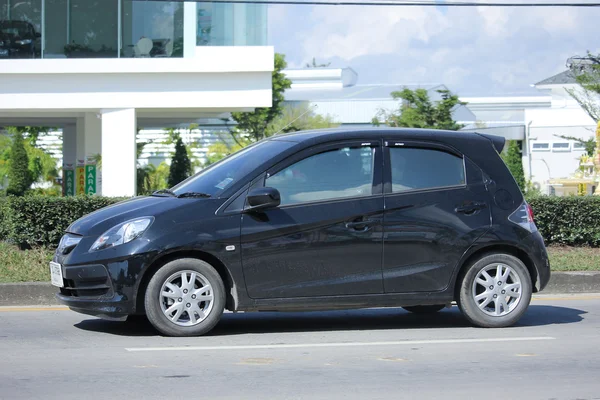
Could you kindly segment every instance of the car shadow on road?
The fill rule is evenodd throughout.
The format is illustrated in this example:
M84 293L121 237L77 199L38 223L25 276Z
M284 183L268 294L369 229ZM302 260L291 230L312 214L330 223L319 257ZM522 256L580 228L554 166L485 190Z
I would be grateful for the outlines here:
M288 332L347 331L372 330L468 328L472 327L455 306L434 314L424 315L413 314L398 308L313 312L284 313L280 312L240 313L236 314L228 313L224 314L220 322L208 335L218 336ZM532 304L515 327L530 327L547 325L576 323L582 321L586 311L572 308ZM99 319L88 319L74 325L79 329L121 336L159 336L149 322L143 318L137 318L132 321L124 322L107 321Z

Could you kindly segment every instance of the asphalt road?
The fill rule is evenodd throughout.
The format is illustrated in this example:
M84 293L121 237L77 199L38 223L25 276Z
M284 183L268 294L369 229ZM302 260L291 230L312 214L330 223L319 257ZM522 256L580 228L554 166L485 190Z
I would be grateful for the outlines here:
M399 309L386 309L317 313L280 313L226 314L211 336L192 338L169 338L158 336L148 323L128 323L104 321L58 308L0 308L0 399L346 399L576 399L600 399L600 295L537 297L518 326L502 329L481 329L468 326L456 307L446 309L434 316L416 316Z

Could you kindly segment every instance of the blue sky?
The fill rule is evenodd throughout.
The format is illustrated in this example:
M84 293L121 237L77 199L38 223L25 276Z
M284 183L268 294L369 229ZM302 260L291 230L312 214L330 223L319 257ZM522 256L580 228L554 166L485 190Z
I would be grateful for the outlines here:
M586 54L587 49L600 54L600 8L496 8L482 7L460 8L438 7L388 7L269 5L269 41L276 51L285 54L290 67L301 67L315 56L318 62L331 62L331 67L350 67L357 71L360 83L420 84L431 83L443 83L461 96L493 96L537 94L530 85L564 70L567 57Z

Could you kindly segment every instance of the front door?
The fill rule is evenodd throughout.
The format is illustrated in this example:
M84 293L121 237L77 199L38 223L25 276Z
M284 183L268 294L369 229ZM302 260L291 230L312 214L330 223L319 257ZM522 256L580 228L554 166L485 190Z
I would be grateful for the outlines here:
M281 206L258 213L244 213L242 219L241 238L243 269L249 296L257 299L366 294L382 293L382 230L383 208L382 181L382 155L380 142L365 141L331 144L309 149L273 168L265 174L264 185L279 190L281 197Z
M490 218L489 195L485 186L481 170L465 157L450 148L437 144L387 141L385 154L386 174L385 195L384 260L383 265L385 293L402 293L440 291L446 288L459 261L472 243L490 228Z

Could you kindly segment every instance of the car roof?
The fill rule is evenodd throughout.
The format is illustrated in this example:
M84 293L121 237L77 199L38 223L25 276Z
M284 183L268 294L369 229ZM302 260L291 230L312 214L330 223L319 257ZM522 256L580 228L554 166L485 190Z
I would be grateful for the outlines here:
M476 132L436 130L430 129L402 128L377 127L349 128L345 127L336 128L301 131L277 135L271 138L273 140L281 140L297 142L299 143L309 141L314 143L344 139L374 139L385 138L403 140L432 140L451 143L455 141L463 141L466 139L480 139L483 137Z

